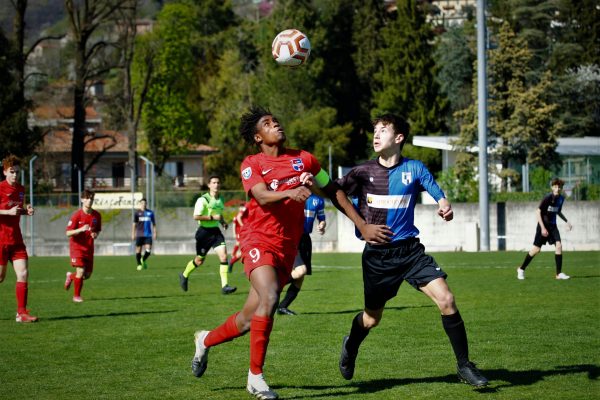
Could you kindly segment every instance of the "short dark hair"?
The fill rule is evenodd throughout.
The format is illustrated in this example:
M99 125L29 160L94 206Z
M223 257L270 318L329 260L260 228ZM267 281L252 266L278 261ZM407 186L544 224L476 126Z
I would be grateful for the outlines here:
M557 177L555 177L551 182L551 186L557 185L562 188L563 187L565 182L559 178Z
M242 116L240 120L239 132L242 137L248 144L252 145L256 144L254 137L257 131L257 125L260 119L265 116L269 115L273 115L270 111L262 107L258 106L253 106L244 114Z
M87 189L86 189L82 192L81 197L83 199L89 199L94 197L95 196L95 192L91 190Z
M143 197L143 198L140 199L139 202L143 202L141 201L146 202L147 202L147 199Z
M216 175L212 175L208 178L208 182L212 181L211 180L216 178L217 179L221 180L220 176Z
M372 122L373 127L379 123L381 123L385 126L389 125L393 125L395 134L403 134L404 139L400 146L401 150L404 146L404 145L408 140L410 132L410 126L405 118L391 113L386 113L375 118Z

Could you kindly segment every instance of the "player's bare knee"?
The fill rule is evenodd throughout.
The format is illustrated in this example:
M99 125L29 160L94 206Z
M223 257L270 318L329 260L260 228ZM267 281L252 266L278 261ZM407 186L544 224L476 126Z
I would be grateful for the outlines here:
M449 291L436 298L436 302L440 310L444 314L450 314L454 313L456 309L454 295Z
M555 247L555 251L557 254L561 254L562 252L562 243L560 242L556 242Z
M534 247L530 250L529 255L532 257L538 254L539 253L541 249L537 247Z
M371 329L379 325L380 322L382 317L381 315L377 316L378 315L369 315L367 312L363 313L363 319L362 317L363 327L366 329Z
M302 265L304 266L299 266L293 269L292 273L291 274L293 279L297 280L302 278L306 275L307 271L307 270L306 266Z

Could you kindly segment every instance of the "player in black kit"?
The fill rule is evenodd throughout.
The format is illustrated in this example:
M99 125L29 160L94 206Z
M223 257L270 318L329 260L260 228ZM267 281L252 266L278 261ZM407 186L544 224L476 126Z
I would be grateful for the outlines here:
M568 231L572 230L572 225L568 222L566 217L562 213L562 208L565 199L561 194L564 182L556 177L551 183L552 191L543 198L536 212L538 222L533 246L526 256L521 266L517 270L517 277L520 281L525 279L525 269L536 255L540 252L542 246L547 243L555 245L555 257L556 273L555 278L558 280L566 280L571 277L562 272L562 246L560 234L556 222L556 217L559 216L562 220L566 222Z

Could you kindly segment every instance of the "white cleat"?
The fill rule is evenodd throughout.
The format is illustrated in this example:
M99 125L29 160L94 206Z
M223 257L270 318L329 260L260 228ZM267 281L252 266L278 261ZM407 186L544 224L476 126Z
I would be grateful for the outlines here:
M523 269L519 268L517 268L517 278L520 280L524 280L525 278L525 271Z
M249 370L248 377L248 381L247 388L248 392L256 397L261 400L271 400L279 398L278 394L269 387L265 381L262 373L257 375L253 374Z
M556 279L559 280L566 280L570 279L570 276L567 275L561 272L557 276L556 274Z
M209 331L197 331L194 336L194 341L196 349L191 365L193 374L197 377L201 377L204 373L207 367L207 361L209 349L204 345L204 341L206 337L209 333Z

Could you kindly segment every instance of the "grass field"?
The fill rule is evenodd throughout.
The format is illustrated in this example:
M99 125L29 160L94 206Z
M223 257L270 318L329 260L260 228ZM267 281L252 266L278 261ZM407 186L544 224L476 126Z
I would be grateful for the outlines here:
M438 253L434 255L447 274L469 334L471 357L492 383L481 391L456 381L454 357L435 306L424 296L405 284L397 297L389 302L381 325L372 331L362 346L353 381L342 380L337 368L341 339L348 332L352 318L362 307L362 285L359 254L314 254L314 274L307 278L302 292L291 308L299 313L298 317L277 316L268 352L265 373L268 383L286 399L600 399L600 252L571 252L564 255L564 271L573 277L568 281L555 281L553 253L542 253L530 264L525 282L516 280L515 268L522 260L524 253L497 253ZM15 324L14 273L10 269L0 290L0 399L250 399L245 387L249 355L249 335L211 349L207 373L198 380L191 375L190 362L194 351L193 334L196 329L212 329L241 307L248 292L248 283L237 264L231 282L239 291L231 296L220 295L217 259L210 255L207 265L190 276L190 291L184 294L179 287L177 275L189 258L180 256L153 256L146 271L136 272L133 257L97 257L94 275L84 284L84 303L74 304L62 287L69 259L37 257L30 259L29 308L41 318L38 324Z

